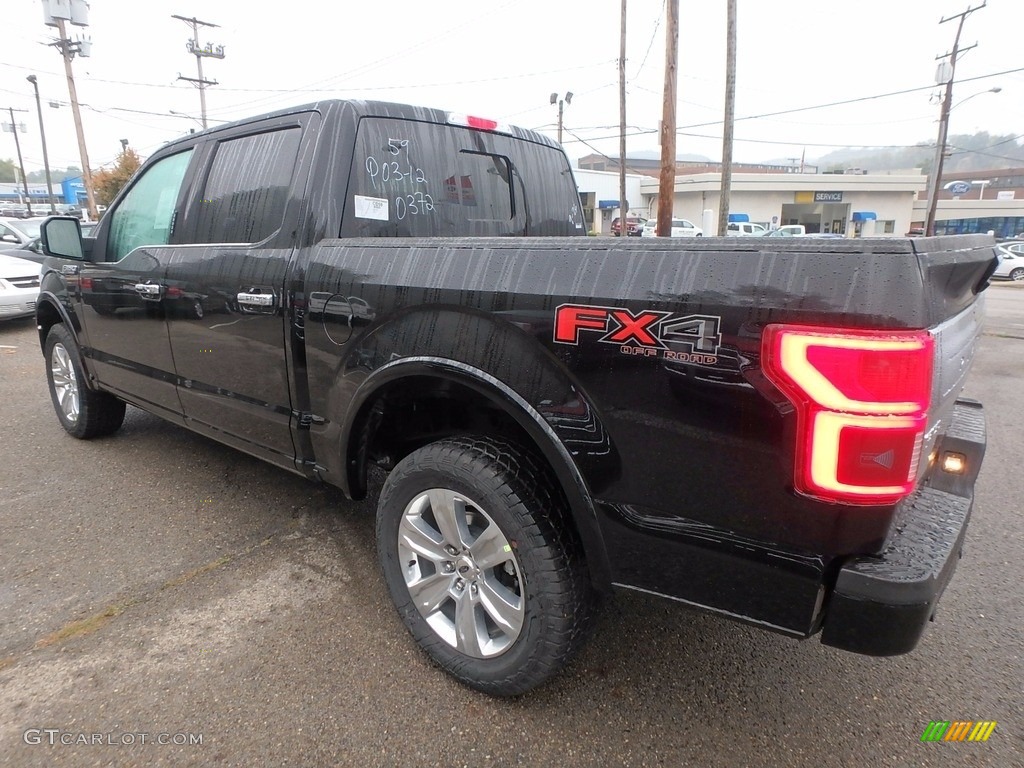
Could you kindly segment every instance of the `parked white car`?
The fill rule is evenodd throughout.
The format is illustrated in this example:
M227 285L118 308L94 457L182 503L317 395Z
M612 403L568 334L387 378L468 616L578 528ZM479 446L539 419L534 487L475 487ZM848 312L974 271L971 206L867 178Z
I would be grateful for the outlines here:
M702 228L696 227L690 220L673 218L671 223L672 227L671 232L671 237L699 237L703 236ZM657 222L656 217L646 221L641 232L641 237L652 237L656 236Z
M726 236L762 236L766 234L767 230L763 225L751 222L728 222Z
M1015 281L1024 281L1024 243L1020 249L1012 249L1013 244L997 246L997 251L1000 258L999 264L992 277L1009 279Z
M806 229L804 225L783 225L764 233L766 236L779 237L802 237L806 235Z
M0 320L26 316L34 314L40 286L41 265L33 262L11 256L0 255Z
M0 243L7 243L16 246L24 245L39 237L41 225L46 217L40 217L27 219L5 218L0 217Z

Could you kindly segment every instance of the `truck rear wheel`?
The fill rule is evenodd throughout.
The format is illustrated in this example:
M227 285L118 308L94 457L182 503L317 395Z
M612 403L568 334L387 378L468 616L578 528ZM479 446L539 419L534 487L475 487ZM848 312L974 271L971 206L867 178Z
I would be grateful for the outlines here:
M581 549L568 522L568 511L548 468L520 449L491 439L459 437L435 442L410 454L390 473L380 496L377 520L377 545L385 580L398 612L415 640L437 664L463 683L493 696L518 695L542 683L562 668L581 645L590 619L592 600L588 576Z
M44 350L48 383L52 401L58 418L64 429L75 438L87 439L113 433L119 429L124 419L126 406L124 402L107 393L93 391L87 387L79 353L73 338L63 324L57 324L51 328L46 338Z

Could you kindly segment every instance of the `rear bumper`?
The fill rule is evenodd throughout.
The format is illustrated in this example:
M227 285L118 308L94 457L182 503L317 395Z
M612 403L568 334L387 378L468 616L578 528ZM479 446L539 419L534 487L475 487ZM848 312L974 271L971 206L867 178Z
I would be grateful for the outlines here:
M825 615L822 638L824 644L863 654L882 656L906 653L914 648L935 612L938 601L954 572L961 553L973 502L973 488L984 453L986 441L983 410L978 402L963 400L957 402L951 425L936 447L939 460L948 451L966 456L966 472L953 476L935 466L924 485L904 504L887 547L881 555L853 557L841 567Z

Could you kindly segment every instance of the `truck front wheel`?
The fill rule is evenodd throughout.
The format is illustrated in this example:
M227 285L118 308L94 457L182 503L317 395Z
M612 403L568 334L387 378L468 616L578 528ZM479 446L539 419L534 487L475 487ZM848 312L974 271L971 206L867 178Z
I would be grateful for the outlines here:
M389 592L408 631L433 660L464 684L492 695L507 696L526 692L562 669L582 643L591 614L591 590L581 548L568 522L568 511L548 468L524 451L500 441L465 437L441 440L419 449L401 461L390 474L380 496L376 530L379 556Z
M64 429L75 438L87 439L113 433L121 427L125 414L125 403L110 394L89 389L85 382L85 377L78 350L73 338L64 325L58 324L51 328L46 338L44 349L48 383L52 401L58 418Z

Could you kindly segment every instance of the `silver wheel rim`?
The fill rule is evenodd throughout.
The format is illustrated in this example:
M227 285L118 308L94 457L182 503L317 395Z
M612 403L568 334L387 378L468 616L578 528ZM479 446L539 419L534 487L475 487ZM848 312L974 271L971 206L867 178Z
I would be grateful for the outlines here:
M482 507L464 495L448 489L430 489L416 496L403 511L398 534L398 551L406 586L420 614L437 635L449 645L465 655L477 658L488 658L500 655L513 645L521 633L525 617L524 585L519 566L509 541Z
M1024 281L1024 269L1015 269L1010 275L1011 280L1016 281Z
M66 420L71 423L76 423L78 419L80 406L78 385L74 367L65 346L57 342L53 349L50 370L53 384L59 406Z

